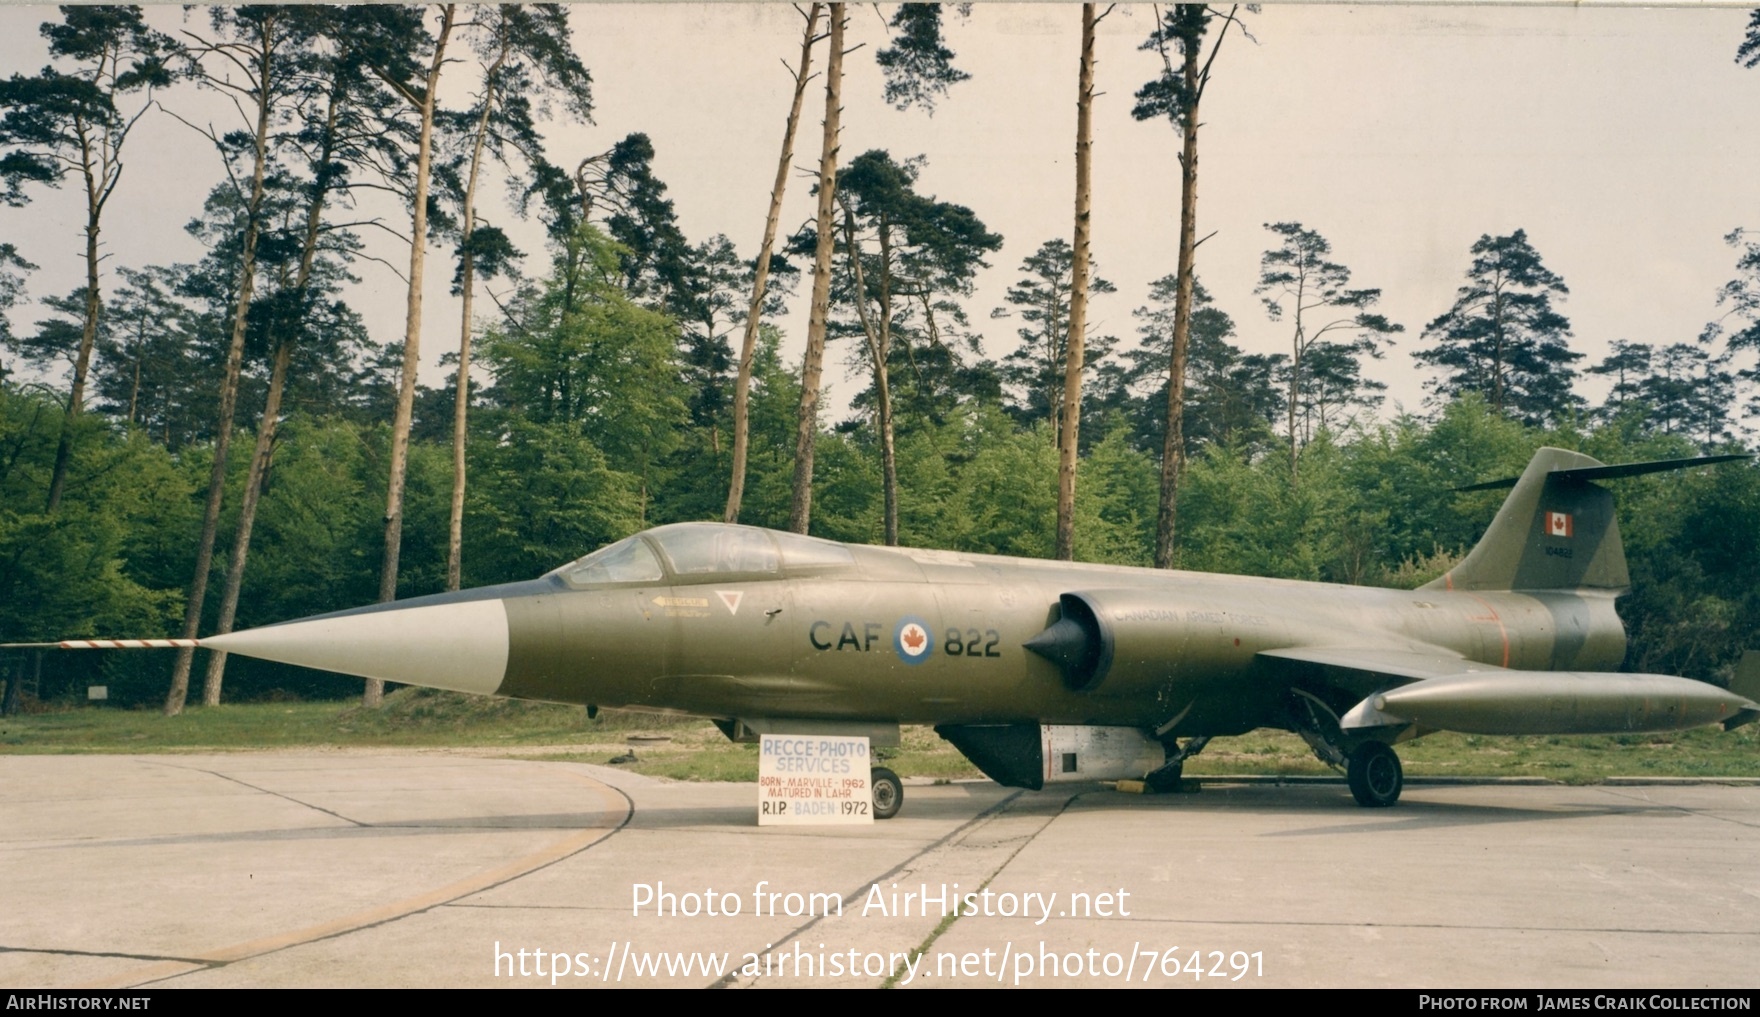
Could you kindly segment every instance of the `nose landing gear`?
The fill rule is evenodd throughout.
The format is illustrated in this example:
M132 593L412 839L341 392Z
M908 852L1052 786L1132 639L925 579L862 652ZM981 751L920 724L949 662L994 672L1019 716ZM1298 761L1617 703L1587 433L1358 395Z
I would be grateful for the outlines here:
M893 771L884 767L873 767L871 773L872 805L875 819L880 820L889 819L896 815L901 807L904 793L900 779Z

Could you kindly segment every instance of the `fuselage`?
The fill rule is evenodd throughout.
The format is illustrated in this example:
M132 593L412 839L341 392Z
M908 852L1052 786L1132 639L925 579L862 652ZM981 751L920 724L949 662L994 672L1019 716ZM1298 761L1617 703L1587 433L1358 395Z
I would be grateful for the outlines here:
M1287 685L1256 656L1267 649L1322 646L1441 653L1508 669L1605 671L1619 666L1626 640L1610 594L1405 591L1222 575L813 542L824 553L790 556L785 548L808 538L716 524L683 524L638 535L665 565L657 579L581 581L563 568L539 580L492 590L505 608L508 653L496 694L551 701L683 712L721 718L765 717L940 724L1048 723L1138 727L1173 735L1230 734L1278 723ZM1124 638L1106 679L1086 691L1071 690L1056 665L1022 646L1059 619L1061 594L1091 593ZM731 567L680 571L667 545L682 534L694 539L732 530L784 542L776 559L735 555Z

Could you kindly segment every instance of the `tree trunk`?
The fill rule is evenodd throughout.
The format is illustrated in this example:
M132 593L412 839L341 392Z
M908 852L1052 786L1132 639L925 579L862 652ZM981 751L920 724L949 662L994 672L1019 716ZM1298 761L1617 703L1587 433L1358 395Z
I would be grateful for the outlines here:
M466 451L472 335L472 304L474 284L474 257L470 245L474 229L474 199L488 127L495 102L494 79L508 54L510 44L504 39L499 55L485 73L485 88L482 114L477 125L462 212L461 237L462 260L461 271L462 314L453 424L453 483L451 495L446 590L457 591L461 584L462 525L466 483Z
M215 635L232 631L263 481L266 475L279 422L280 404L296 335L283 335L277 345L269 390L257 433L257 440L241 506L237 532L230 558ZM322 229L322 215L329 189L322 174L308 206L300 259L294 282L295 306L303 309ZM211 651L203 691L204 705L217 705L220 701L227 655L224 651ZM326 108L324 142L316 166L328 167L333 153L340 89L332 88Z
M45 511L52 515L57 512L65 490L66 475L70 464L75 423L83 408L83 392L86 382L97 329L100 304L98 281L100 220L103 203L101 186L92 163L90 143L81 127L82 162L87 193L88 211L85 258L86 266L85 314L80 345L76 357L72 386L58 442Z
M1493 308L1494 338L1493 359L1492 402L1493 411L1502 416L1504 407L1503 380L1504 337L1501 292L1494 295Z
M0 700L0 717L11 716L17 713L18 707L20 688L23 682L24 665L21 659L7 678L4 696Z
M403 511L404 489L413 412L413 402L420 360L420 335L430 167L437 86L444 63L445 50L457 7L449 3L444 9L434 56L424 81L424 93L419 107L421 120L415 175L405 341L398 400L392 430L385 527L385 538L379 595L381 603L396 600ZM384 681L370 678L364 683L363 706L377 707L383 698Z
M825 110L817 212L817 237L807 346L803 360L802 391L797 427L797 439L789 529L794 532L806 534L810 521L813 472L819 398L828 315L831 257L834 240L832 214L836 184L845 9L843 2L830 5L830 29Z
M1094 82L1095 3L1083 3L1082 14L1083 29L1079 73L1077 123L1075 154L1076 187L1072 279L1062 398L1056 543L1056 557L1060 560L1073 561L1074 502L1075 498L1086 314L1089 284L1091 193L1092 124L1091 116Z
M1296 320L1290 368L1290 389L1287 408L1288 433L1292 488L1298 483L1299 445L1297 430L1298 407L1301 396L1301 377L1305 348L1305 340L1301 318L1303 293L1302 289L1298 288L1295 303Z
M892 304L890 227L882 217L879 236L881 256L881 294L879 343L874 358L883 470L884 542L886 546L897 546L899 542L899 499L893 426L893 408L890 395L889 360L893 314ZM861 282L859 254L852 243L851 257L858 267L857 298L861 299L865 289Z
M453 480L450 504L446 589L451 592L460 589L462 565L462 529L466 484L466 446L468 430L469 386L469 371L471 364L471 290L474 284L474 259L467 249L463 259L461 281L463 289L460 346L456 385L453 427ZM467 230L471 214L466 211Z
M184 639L194 639L199 629L220 514L249 309L254 290L255 254L264 189L272 88L269 64L273 57L269 46L265 43L258 79L258 104L252 181L241 260L239 290L221 392L213 461L201 533L182 632ZM184 708L194 651L188 646L179 649L163 713L171 717L180 714Z
M795 73L795 86L760 249L754 268L754 283L740 351L733 404L732 466L724 522L738 523L746 472L749 440L749 395L752 367L769 270L804 94L809 77L810 60L822 3L813 3L809 10L803 37L801 57Z
M216 633L223 634L232 630L263 481L271 456L293 341L292 337L284 337L277 348L268 392L240 508L240 514L225 582ZM210 706L219 705L227 655L224 651L211 651L203 687L203 705Z
M893 428L893 408L891 403L888 372L882 364L876 378L879 402L878 409L882 455L884 508L884 545L889 546L899 546L899 506L896 455Z
M143 356L144 336L137 338L136 354L133 369L127 422L131 429L136 422L139 390ZM141 329L144 333L144 324Z
M1181 157L1181 212L1173 345L1170 361L1167 415L1163 457L1155 561L1157 568L1173 568L1175 553L1178 490L1183 468L1184 447L1183 430L1184 388L1194 280L1195 225L1198 156L1197 137L1199 122L1198 100L1194 98L1186 118ZM1188 95L1198 96L1198 45L1185 46L1183 76Z
M880 322L876 325L867 306L867 285L859 247L856 239L853 213L848 203L843 201L844 222L843 229L845 252L853 282L856 306L873 372L877 400L876 417L882 454L884 543L888 546L898 546L898 507L896 465L888 366L892 321L891 292L890 227L883 217L880 221L878 231L880 246Z

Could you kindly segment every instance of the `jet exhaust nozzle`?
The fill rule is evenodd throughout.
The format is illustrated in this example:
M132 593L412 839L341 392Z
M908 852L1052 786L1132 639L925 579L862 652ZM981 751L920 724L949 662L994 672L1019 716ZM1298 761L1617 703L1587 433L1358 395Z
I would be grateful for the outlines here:
M1097 609L1082 593L1065 593L1060 596L1061 617L1022 646L1055 664L1062 673L1065 686L1076 693L1090 691L1099 685L1110 669L1113 655L1113 642L1110 633L1102 623Z

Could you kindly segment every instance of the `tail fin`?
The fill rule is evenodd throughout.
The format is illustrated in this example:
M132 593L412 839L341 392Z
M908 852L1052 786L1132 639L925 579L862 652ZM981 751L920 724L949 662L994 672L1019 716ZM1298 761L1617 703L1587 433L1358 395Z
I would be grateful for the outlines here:
M1460 564L1428 587L1458 590L1566 590L1587 588L1621 592L1630 585L1610 492L1572 474L1604 467L1599 461L1582 454L1555 448L1539 448L1519 479L1478 485L1463 490L1484 489L1512 484L1513 488L1483 537Z
M1465 491L1513 487L1485 535L1459 565L1424 588L1485 591L1602 590L1621 593L1631 585L1609 491L1591 482L1751 458L1747 455L1722 455L1608 466L1580 453L1549 447L1538 449L1520 478L1493 481L1459 489Z

